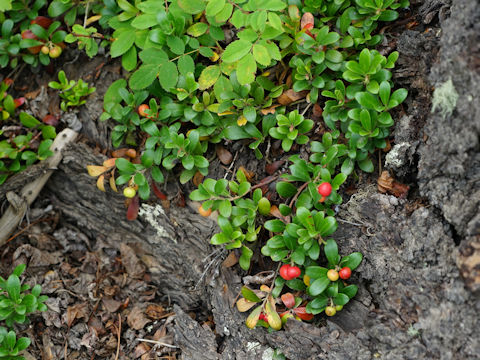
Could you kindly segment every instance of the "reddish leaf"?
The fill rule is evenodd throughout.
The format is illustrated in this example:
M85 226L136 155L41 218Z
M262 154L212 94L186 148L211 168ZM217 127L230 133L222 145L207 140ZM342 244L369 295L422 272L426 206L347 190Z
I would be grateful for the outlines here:
M59 120L56 116L49 114L45 115L42 120L44 124L50 125L55 127L58 125L59 121Z
M306 307L299 307L292 310L295 312L295 313L300 319L308 321L313 319L314 315L306 312Z
M323 109L321 107L318 103L315 103L313 107L313 111L312 114L313 120L319 120L321 117L323 113Z
M160 190L154 182L152 182L152 188L155 195L161 200L167 200L167 196Z
M139 199L138 195L133 198L132 199L128 207L127 212L127 220L131 221L136 220L138 216L139 206Z
M12 83L13 85L13 80L10 78L6 78L2 81L7 85L10 86Z
M126 148L122 148L112 151L112 157L117 158L123 157L126 156L126 152L129 150Z
M35 19L31 20L30 24L37 24L45 29L48 29L52 23L53 21L53 20L44 16L37 16Z
M308 12L304 13L301 19L301 23L300 26L302 30L305 29L312 29L314 26L314 17L312 13Z
M201 182L202 184L204 177L205 176L198 171L197 171L193 177L192 181L195 186L198 187Z
M17 108L25 103L25 97L19 97L21 98L14 99L14 103L16 109Z
M286 293L281 296L281 299L285 306L290 309L291 307L292 309L295 305L295 297L290 293Z
M268 163L265 167L265 171L270 175L273 175L285 162L285 160L279 160L269 164Z

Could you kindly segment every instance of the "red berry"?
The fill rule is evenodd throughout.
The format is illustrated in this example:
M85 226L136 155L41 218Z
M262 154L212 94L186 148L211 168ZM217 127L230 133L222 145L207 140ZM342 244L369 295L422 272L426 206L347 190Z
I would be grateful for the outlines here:
M301 271L299 267L295 266L291 266L287 271L288 275L290 278L290 279L294 279L300 276L301 275Z
M327 182L324 182L320 184L317 189L319 194L323 196L323 197L327 197L331 194L332 190L332 188L331 184Z
M262 320L268 322L268 320L266 316L264 315L266 314L261 313L259 317L259 320Z
M348 267L344 267L339 271L339 275L341 279L346 280L350 278L351 274L351 269Z
M291 280L292 278L289 274L289 269L292 267L288 264L283 264L285 265L282 265L279 272L281 277L286 280Z

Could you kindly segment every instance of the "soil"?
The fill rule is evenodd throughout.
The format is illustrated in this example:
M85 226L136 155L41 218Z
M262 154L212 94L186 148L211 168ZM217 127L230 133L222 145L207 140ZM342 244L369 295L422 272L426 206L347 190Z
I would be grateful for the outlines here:
M244 326L245 315L238 312L234 304L242 284L263 279L250 276L274 266L254 258L255 266L250 274L224 262L229 252L209 245L209 239L216 230L215 220L198 216L197 205L187 199L193 185L182 186L172 177L163 190L169 200L146 202L136 221L126 221L124 197L111 191L100 192L85 170L87 165L101 164L111 149L110 134L113 126L111 122L99 122L103 95L110 84L123 75L119 63L100 56L90 60L80 52L69 50L57 69L64 69L68 78L81 78L96 85L97 90L78 113L61 118L69 126L80 130L80 139L65 151L63 160L30 210L28 218L1 250L0 275L8 274L16 264L27 263L27 283L40 283L48 297L48 312L32 315L30 324L19 327L19 332L33 340L26 359L240 359L271 359L275 348L293 360L322 359L478 359L480 355L480 101L480 8L475 0L414 0L401 19L383 30L387 36L379 51L397 50L401 53L394 72L394 83L409 90L409 97L394 115L396 122L391 140L393 146L389 153L380 153L374 175L361 174L353 189L350 185L338 214L340 225L334 236L343 254L361 250L365 259L351 278L360 288L354 300L333 318L320 317L313 324L289 320L284 331L268 333L262 328L250 330ZM54 94L45 85L55 77L54 70L32 72L25 68L15 83L17 91L38 91L28 102L29 110L39 118L58 109ZM212 162L210 176L214 178L228 177L241 166L254 173L257 181L267 176L264 163L257 161L245 143L222 143L234 157L231 167L223 166L216 157ZM381 171L386 169L400 182L411 187L407 198L378 193L376 183ZM45 169L35 166L0 186L0 200L4 202L7 191L15 191ZM273 142L270 161L286 159ZM456 107L442 111L456 91ZM442 96L440 90L450 79L453 86ZM432 102L440 104L432 113Z

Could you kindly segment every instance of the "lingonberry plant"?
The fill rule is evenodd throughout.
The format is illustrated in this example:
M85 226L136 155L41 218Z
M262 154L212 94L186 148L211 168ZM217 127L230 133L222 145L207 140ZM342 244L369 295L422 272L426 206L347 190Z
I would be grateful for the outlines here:
M97 177L97 186L105 192L104 181L108 180L112 189L125 185L123 193L129 201L128 219L141 198L147 201L152 191L161 198L156 184L164 182L168 171L177 173L182 184L196 177L198 186L190 195L203 217L217 211L220 231L211 238L211 242L239 252L239 265L250 270L255 249L278 265L273 284L255 290L244 288L237 306L241 311L251 311L246 326L262 325L278 331L289 316L305 321L322 312L330 316L341 310L357 292L357 287L347 282L362 260L362 255L357 252L341 257L333 237L337 227L335 206L342 203L341 186L357 168L367 172L373 172L372 152L385 147L393 121L390 111L406 99L406 89L395 89L391 70L399 56L396 51L385 56L373 48L384 39L378 24L398 19L398 10L409 5L407 0L309 0L302 1L270 0L211 0L121 1L116 4L106 0L99 25L112 28L112 34L100 34L87 23L75 26L65 41L76 42L92 57L100 47L109 47L110 56L121 59L122 67L130 73L128 80L120 79L112 83L105 96L102 120L112 119L116 124L111 135L114 147L129 146L127 151L118 150L101 166L89 165L89 174ZM270 150L270 142L276 140L284 153L289 153L287 169L256 184L239 169L232 180L208 178L198 181L209 174L209 154L213 144L241 140L261 159ZM321 110L324 126L310 120L308 111L311 105ZM71 11L76 3L61 0L67 5L63 11ZM266 185L275 182L276 193ZM282 294L286 287L296 292Z
M23 97L15 99L7 92L12 80L7 79L0 83L0 105L1 117L0 122L5 125L0 132L0 184L4 183L9 176L22 170L39 160L43 160L54 154L50 151L50 147L56 135L56 131L55 127L41 122L26 112L18 112L17 108L23 105L25 101Z
M59 95L62 100L60 106L63 111L67 111L69 107L80 106L86 103L86 97L92 93L97 89L95 87L91 87L81 79L77 81L73 80L67 80L65 73L62 69L58 74L59 82L52 81L48 83L48 86L56 90L60 90Z
M0 323L3 321L8 328L0 326L0 359L11 360L25 360L19 353L30 345L30 338L24 337L17 339L17 335L12 328L15 323L24 323L28 321L28 315L37 311L46 311L47 307L44 303L48 297L41 294L41 285L35 285L31 290L29 285L22 284L20 278L27 265L21 264L15 268L11 275L6 280L0 276Z

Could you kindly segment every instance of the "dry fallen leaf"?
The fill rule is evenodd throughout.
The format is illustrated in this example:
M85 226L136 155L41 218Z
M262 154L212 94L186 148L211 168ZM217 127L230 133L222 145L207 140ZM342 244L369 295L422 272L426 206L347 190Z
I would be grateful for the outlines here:
M249 301L244 298L240 298L237 302L236 305L239 312L245 312L252 308L257 303Z
M238 263L238 259L234 252L232 251L223 262L222 265L223 266L227 268L231 267Z
M145 272L145 268L136 255L135 251L131 247L124 243L120 244L120 250L122 259L122 263L124 266L127 272L132 278L137 279L141 279Z
M388 171L383 171L381 175L377 181L377 185L379 192L384 193L388 193L397 197L405 198L409 190L409 186L398 182L390 175Z
M276 108L280 106L278 103L267 108L262 109L259 111L263 114L261 115L274 114L275 114Z
M108 159L103 162L103 166L109 168L115 166L116 158L110 158Z
M102 297L102 302L106 310L111 313L115 313L119 309L122 304L122 302L113 299L103 298Z
M283 94L279 96L277 100L279 104L284 105L288 105L303 98L305 98L308 93L308 91L295 92L293 89L289 89L281 93Z
M104 166L91 165L87 165L87 170L89 175L93 177L96 177L102 174L106 171L108 170L108 168Z
M146 310L145 313L147 317L153 320L155 320L162 319L167 312L166 312L164 307L160 305L155 304L151 304L149 305L148 305Z
M285 162L285 160L278 160L265 166L265 170L269 175L273 175Z
M232 162L233 158L233 155L226 149L221 145L217 145L216 148L216 153L218 157L222 164L227 165L228 165Z
M205 176L198 171L197 171L193 177L192 181L195 186L198 187L201 182L202 184L204 177Z
M132 310L127 317L127 322L130 328L132 328L136 330L140 330L144 328L147 323L151 322L145 315L141 308L137 306L135 306Z
M104 192L106 191L105 188L104 180L105 176L103 174L98 177L97 182L96 184L98 189Z
M70 328L75 320L77 319L84 318L86 321L88 318L88 310L87 303L78 303L76 304L68 307L67 310L67 314L66 318L67 326Z
M245 167L241 166L240 165L239 170L243 172L246 178L250 183L253 178L254 178L255 174L254 172L249 170L245 169Z
M126 152L130 149L125 148L122 148L112 151L112 154L111 154L113 158L120 158L126 156Z

